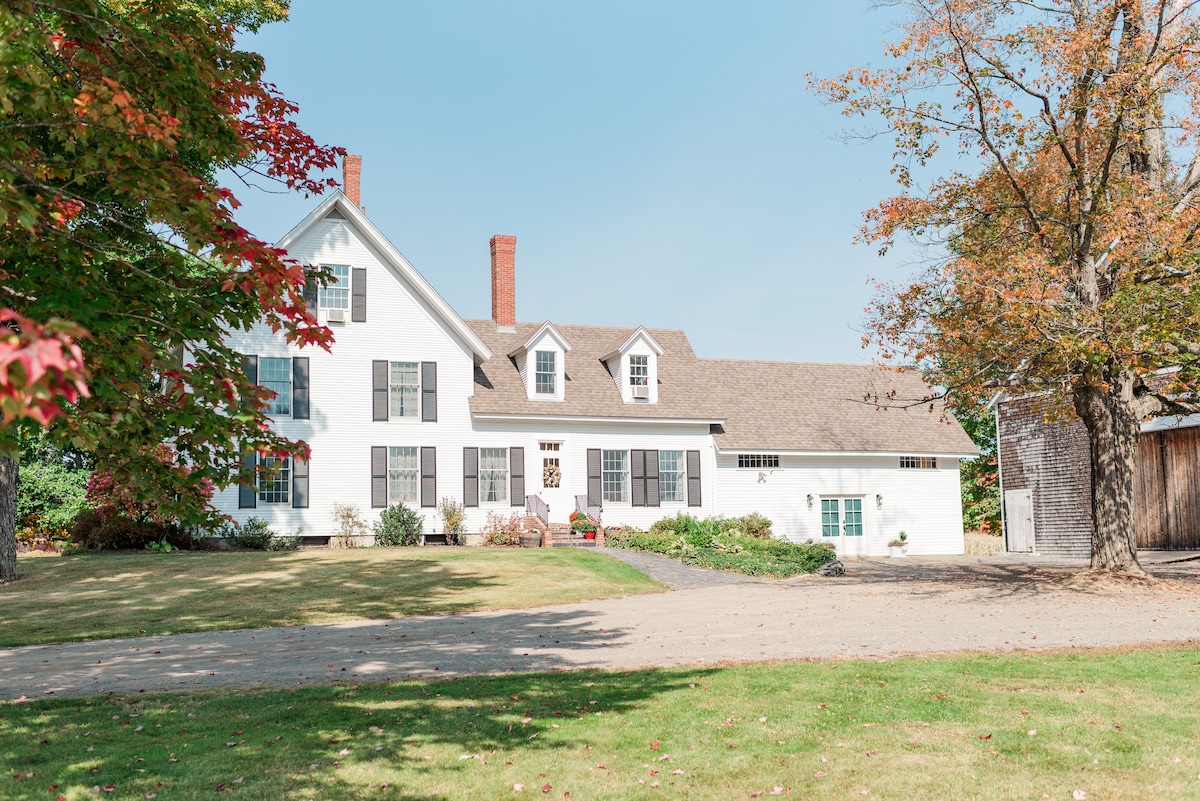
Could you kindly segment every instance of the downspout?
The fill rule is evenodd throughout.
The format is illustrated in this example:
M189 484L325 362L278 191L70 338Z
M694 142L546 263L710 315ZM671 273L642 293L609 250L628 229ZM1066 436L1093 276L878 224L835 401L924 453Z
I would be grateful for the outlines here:
M1004 498L1003 477L1001 458L1000 423L999 412L1000 402L997 402L994 406L994 416L996 427L996 434L998 485L1000 497L1000 512L1002 531L1002 536L1004 540L1004 548L1005 552L1009 552L1008 534L1006 522L1006 506Z

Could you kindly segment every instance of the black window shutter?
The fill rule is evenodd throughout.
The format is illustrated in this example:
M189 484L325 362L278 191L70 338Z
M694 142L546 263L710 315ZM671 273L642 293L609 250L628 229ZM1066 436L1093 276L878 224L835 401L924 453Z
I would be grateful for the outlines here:
M294 457L292 471L292 508L309 508L309 461Z
M421 362L421 421L426 422L437 422L437 362Z
M292 362L292 418L297 419L309 419L309 357L293 357Z
M420 447L420 503L422 507L429 508L436 507L437 503L436 476L436 447Z
M351 295L351 322L366 322L366 268L352 268Z
M479 449L475 447L463 447L463 481L464 485L463 494L463 507L479 507L478 463Z
M689 507L698 507L702 505L701 496L700 459L700 451L686 451L687 489L687 502Z
M645 477L645 450L631 450L630 456L631 502L631 506L638 507L643 507L647 505Z
M248 378L251 384L258 384L258 357L255 355L243 355L243 371Z
M602 462L600 449L587 449L587 489L589 506L602 507Z
M660 507L659 455L658 450L645 450L645 479L646 505L650 507Z
M387 448L380 446L371 446L371 508L383 508L387 506Z
M388 421L389 405L388 392L389 370L389 363L385 360L374 360L372 364L372 420L377 421Z
M305 284L303 294L305 305L312 314L316 315L318 311L318 289L313 271L310 268L305 275Z
M524 447L510 447L509 451L510 471L510 504L515 507L525 505L525 498Z
M239 476L239 508L256 508L257 496L257 473L256 468L257 460L255 451L251 450L241 456L241 468Z

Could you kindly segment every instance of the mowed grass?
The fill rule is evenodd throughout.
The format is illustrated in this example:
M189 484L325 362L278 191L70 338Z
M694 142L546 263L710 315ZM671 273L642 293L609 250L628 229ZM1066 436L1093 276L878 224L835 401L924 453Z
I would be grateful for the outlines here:
M611 557L578 549L419 548L374 548L276 553L262 552L98 553L55 558L23 558L18 561L19 581L0 587L0 646L312 623L535 606L659 591L665 588L638 571Z
M736 798L771 797L855 799L1073 799L1160 799L1200 797L1200 654L1192 647L1121 652L919 658L880 662L783 663L716 669L510 675L435 682L261 691L59 699L0 705L0 798L98 798L207 799L230 790L252 799L488 799L530 797L583 799Z

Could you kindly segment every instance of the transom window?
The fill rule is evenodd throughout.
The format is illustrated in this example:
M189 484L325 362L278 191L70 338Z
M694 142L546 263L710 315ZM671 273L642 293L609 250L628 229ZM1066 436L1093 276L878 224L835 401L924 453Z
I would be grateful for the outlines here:
M418 501L418 449L414 447L388 447L388 505L397 503L414 504Z
M479 452L479 475L480 499L484 502L501 502L507 500L507 481L508 475L507 448L481 448Z
M346 265L325 265L326 269L332 273L333 279L327 286L321 288L319 294L319 307L325 309L339 309L348 310L350 306L350 267Z
M900 456L900 467L906 469L936 469L937 465L936 461L936 457L918 456Z
M417 410L419 393L418 374L418 363L400 362L390 362L389 367L389 410L391 418L415 418L418 414Z
M765 469L780 468L780 456L769 454L738 454L738 468Z
M554 395L556 391L556 353L552 351L535 351L536 368L535 373L535 393Z
M628 502L628 452L623 450L602 450L602 488L603 500L614 502Z
M686 469L683 451L663 451L659 450L659 502L682 502L686 500Z
M274 416L291 415L292 379L291 358L273 358L261 357L259 361L259 381L261 385L274 391L277 395L269 403L268 414Z
M290 458L267 455L259 455L259 463L269 469L264 473L259 474L259 502L270 504L286 504L290 502L291 466Z
M631 386L648 386L649 382L649 357L646 355L630 355L630 373L629 378Z

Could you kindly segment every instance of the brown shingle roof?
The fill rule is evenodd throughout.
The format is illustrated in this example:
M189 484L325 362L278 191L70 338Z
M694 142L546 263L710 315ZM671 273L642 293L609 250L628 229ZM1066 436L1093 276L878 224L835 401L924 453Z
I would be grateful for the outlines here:
M926 454L970 454L977 450L957 422L942 418L940 402L931 413L928 404L908 409L876 407L876 398L896 404L926 397L930 391L916 372L899 373L868 365L826 364L706 359L697 359L684 333L676 329L647 329L665 351L658 361L658 404L626 404L601 359L637 329L554 324L574 348L565 355L566 384L563 402L529 401L514 360L505 355L528 340L542 323L518 323L514 333L498 333L492 320L467 320L468 324L496 356L476 369L472 414L490 414L648 419L662 418L724 421L723 432L713 436L721 450L871 452Z
M875 452L926 454L975 454L977 449L958 423L946 414L940 401L901 408L929 396L930 390L916 371L897 372L870 365L831 364L698 359L725 417L724 432L713 436L721 450Z

